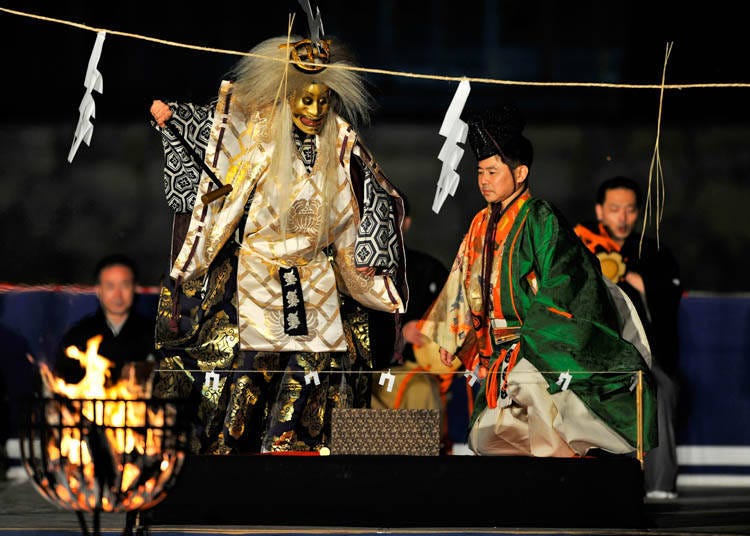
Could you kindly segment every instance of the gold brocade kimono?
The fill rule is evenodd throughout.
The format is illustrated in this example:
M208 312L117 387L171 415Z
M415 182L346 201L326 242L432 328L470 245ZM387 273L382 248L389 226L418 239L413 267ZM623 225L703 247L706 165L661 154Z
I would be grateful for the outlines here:
M328 445L332 407L355 405L354 397L364 398L361 373L372 363L362 363L362 356L369 353L367 322L361 307L393 312L405 310L406 295L388 273L366 277L355 269L354 252L359 235L360 209L350 173L353 158L370 165L370 157L349 125L332 113L327 120L335 122L337 170L335 177L326 176L319 153L311 172L295 157L288 194L291 198L285 227L279 224L279 208L270 201L276 184L269 175L275 147L267 132L267 117L257 113L249 119L242 110L231 109L231 83L223 82L204 155L206 162L232 191L225 197L205 204L200 197L216 187L204 172L183 242L171 268L169 283L162 289L157 330L157 344L163 357L155 391L158 396L186 397L196 402L196 430L200 444L193 449L202 453L270 452L320 449ZM389 196L395 191L377 169L370 175ZM331 180L334 192L326 209L322 193ZM326 239L318 240L320 226L328 230Z
M171 277L180 283L201 277L239 223L250 195L254 195L248 212L241 242L238 273L240 348L261 351L345 351L346 345L340 315L337 288L365 307L390 312L404 312L404 305L389 276L364 277L354 267L354 249L359 221L359 211L348 173L351 156L357 137L348 124L336 117L339 132L336 149L340 162L333 208L325 214L319 198L327 178L319 168L308 174L299 158L294 163L295 182L289 194L293 199L285 236L279 226L277 210L268 200L267 188L272 187L267 173L273 153L273 144L266 140L266 118L256 117L247 124L243 112L225 114L224 121L215 121L206 155L207 161L215 162L216 175L233 185L233 189L223 202L203 203L200 196L196 201L187 235L171 271ZM279 267L298 267L309 334L305 336L286 336L283 327L283 291ZM327 218L336 257L331 262L320 244L316 244L317 229L323 218ZM199 188L202 195L214 184L205 175ZM226 96L231 84L224 83L221 95Z

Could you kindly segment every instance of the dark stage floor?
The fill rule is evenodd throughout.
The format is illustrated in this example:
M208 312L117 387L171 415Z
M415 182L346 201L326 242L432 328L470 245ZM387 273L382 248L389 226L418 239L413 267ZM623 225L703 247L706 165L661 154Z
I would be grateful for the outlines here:
M463 535L475 534L564 535L690 535L722 534L750 535L750 488L682 488L677 499L656 501L644 500L644 521L641 527L621 528L617 526L596 528L536 527L530 526L516 527L396 526L305 526L234 524L223 526L202 524L196 525L170 524L146 525L147 533L163 535L210 534L294 535L299 534L414 535L418 534ZM70 535L81 534L82 530L75 513L60 509L43 498L21 471L15 471L9 480L0 483L0 536L27 536L33 534L56 535ZM115 536L121 533L125 525L125 514L101 514L101 535ZM502 507L502 502L489 498L493 494L489 488L482 492L474 487L481 507ZM398 492L391 496L381 498L398 508ZM445 490L446 494L469 490L468 482L464 490ZM91 516L87 514L87 525L91 529ZM217 493L217 490L205 490L201 493ZM534 502L533 497L519 499Z

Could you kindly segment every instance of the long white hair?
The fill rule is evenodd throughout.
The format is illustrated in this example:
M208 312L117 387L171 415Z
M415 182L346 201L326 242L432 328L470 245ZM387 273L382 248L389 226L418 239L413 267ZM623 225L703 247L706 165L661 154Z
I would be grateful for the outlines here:
M301 40L299 36L292 35L270 38L260 43L251 50L250 54L239 61L230 74L234 80L233 98L242 108L247 117L252 117L257 112L264 116L270 114L269 135L275 146L274 153L269 170L269 179L273 181L274 187L271 198L279 211L282 233L286 234L287 219L292 201L289 194L294 177L292 166L297 152L293 136L292 117L289 102L298 92L313 83L326 85L331 91L331 104L329 114L320 133L315 168L322 170L326 177L336 177L338 161L335 154L337 132L335 116L340 116L355 128L368 121L372 103L359 72L348 67L355 67L352 57L343 45L332 40L330 47L330 64L318 73L306 73L295 67L290 57L290 47L284 45ZM334 190L337 180L327 180L322 202L323 225L316 240L328 242L327 216L335 194Z

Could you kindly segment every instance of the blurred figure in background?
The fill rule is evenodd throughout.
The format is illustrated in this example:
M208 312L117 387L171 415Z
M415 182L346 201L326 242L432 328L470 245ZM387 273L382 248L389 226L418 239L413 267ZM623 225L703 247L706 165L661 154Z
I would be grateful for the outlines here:
M441 453L450 453L450 440L447 434L447 399L456 367L445 367L440 361L439 348L418 331L417 322L427 311L447 279L448 271L441 261L427 253L411 248L407 244L405 248L406 254L407 280L409 291L409 307L401 317L401 340L396 344L394 315L375 311L371 315L371 346L377 369L390 369L395 378L391 390L375 381L372 386L372 407L396 409L438 409L441 413L442 430ZM405 216L402 223L402 229L405 237L413 222L409 201L404 193L400 192L404 205ZM401 364L397 354L400 349Z
M0 340L2 344L0 348L0 482L8 478L8 470L15 466L21 466L21 460L16 457L12 458L10 453L19 449L8 449L8 442L20 436L21 430L22 400L33 395L38 385L38 375L30 360L30 346L25 338L9 327L0 323Z
M3 370L0 367L0 481L5 481L10 462L6 447L6 443L10 436L10 419L11 421L10 404L7 383Z
M668 247L650 237L642 237L636 227L641 213L643 199L641 187L629 177L617 176L601 182L596 195L595 211L597 220L578 224L574 229L589 249L600 259L603 274L625 291L635 306L645 328L652 354L652 372L656 380L658 415L658 446L647 453L644 463L646 493L648 498L669 499L677 497L676 485L678 470L674 421L676 417L679 391L678 372L679 343L678 322L679 304L683 293L677 261Z
M153 368L156 353L154 339L155 321L140 314L134 310L138 272L135 262L128 256L121 254L111 254L100 259L95 268L95 290L99 305L95 312L84 317L68 329L61 339L54 367L55 374L69 383L79 383L86 373L79 360L67 356L66 349L70 346L75 346L81 352L86 352L89 340L100 334L102 339L97 353L114 363L114 367L110 370L110 382L114 383L120 378L123 367L133 365L139 382L145 380Z

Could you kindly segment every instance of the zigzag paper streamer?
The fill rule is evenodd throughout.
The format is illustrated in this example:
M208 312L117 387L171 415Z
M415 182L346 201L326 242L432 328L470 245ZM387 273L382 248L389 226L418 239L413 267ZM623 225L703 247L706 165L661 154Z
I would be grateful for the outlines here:
M566 391L569 387L569 385L572 379L572 375L567 371L560 374L556 384L560 386L562 391Z
M387 382L387 386L386 388L387 392L392 392L393 387L395 379L395 375L392 374L390 369L386 372L381 372L381 374L378 382L380 386L384 386Z
M79 120L75 131L72 145L68 155L68 163L72 161L82 141L89 147L94 128L91 119L95 117L95 103L92 95L92 91L96 91L101 94L103 93L103 79L101 74L98 69L98 64L100 57L106 32L100 30L97 35L95 43L89 60L84 83L86 90L79 106Z
M448 195L454 196L460 178L456 169L464 153L464 149L460 147L457 143L465 143L468 132L468 126L460 117L470 91L470 84L468 80L462 80L459 85L448 109L440 129L439 134L446 138L438 157L443 163L434 198L432 209L435 213L439 212Z
M313 381L316 386L320 386L320 382L319 375L317 370L314 370L309 372L304 375L305 384L308 385Z

